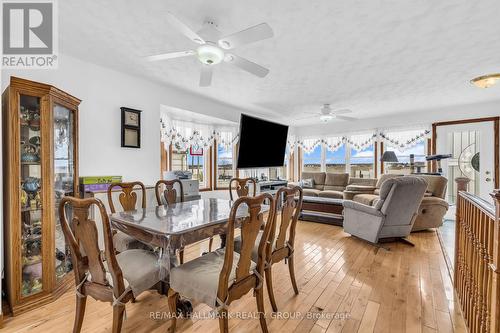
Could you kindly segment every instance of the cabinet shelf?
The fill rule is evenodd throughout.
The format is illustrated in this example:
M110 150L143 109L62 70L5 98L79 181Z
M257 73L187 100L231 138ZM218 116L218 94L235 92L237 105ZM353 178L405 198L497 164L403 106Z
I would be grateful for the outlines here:
M24 208L21 208L21 212L35 212L42 211L42 208L33 208L35 209L28 207Z

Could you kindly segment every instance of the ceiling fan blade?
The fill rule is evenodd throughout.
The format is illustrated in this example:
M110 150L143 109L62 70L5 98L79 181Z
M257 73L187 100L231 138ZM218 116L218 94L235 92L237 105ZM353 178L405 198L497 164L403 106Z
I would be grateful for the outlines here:
M246 71L259 77L264 77L269 73L269 69L263 67L257 64L246 59L233 54L226 54L225 61Z
M213 71L213 67L208 65L203 65L201 71L200 80L199 85L202 87L206 87L211 85Z
M352 110L348 109L339 109L337 110L333 110L331 113L335 115L345 114L350 113L352 113Z
M204 44L205 42L203 38L201 37L194 31L191 28L181 21L171 13L167 11L167 17L166 15L167 20L172 26L191 40L196 43L200 44Z
M219 46L225 49L232 49L239 46L262 40L273 37L274 34L272 28L266 23L262 23L257 25L221 38L218 42Z
M318 114L313 114L315 115L305 116L307 117L294 118L294 120L302 120L314 118L318 116Z
M335 118L338 119L349 121L354 121L358 120L357 118L345 116L339 115L335 115Z
M151 61L157 61L170 59L189 56L196 54L196 52L191 50L188 51L183 51L167 53L155 55L153 55L145 57L146 60Z

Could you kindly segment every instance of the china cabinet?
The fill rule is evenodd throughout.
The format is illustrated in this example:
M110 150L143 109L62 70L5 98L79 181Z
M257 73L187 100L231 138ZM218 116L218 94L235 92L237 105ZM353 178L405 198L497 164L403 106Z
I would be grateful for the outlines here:
M5 258L5 268L6 292L12 313L16 315L41 304L49 302L56 298L74 283L69 249L66 245L59 221L58 206L62 197L78 195L78 107L80 100L52 86L18 78L11 76L10 85L2 94L4 210Z

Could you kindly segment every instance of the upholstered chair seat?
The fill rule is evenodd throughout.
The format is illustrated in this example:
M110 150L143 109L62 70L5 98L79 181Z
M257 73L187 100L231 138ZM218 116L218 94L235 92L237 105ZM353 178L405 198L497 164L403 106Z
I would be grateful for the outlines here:
M255 245L252 252L252 259L253 261L257 261L258 257L258 246L259 246L262 235L262 231L260 231L257 236L255 243ZM237 236L234 240L234 252L235 250L238 254L241 250L241 236Z
M225 249L218 249L179 266L171 268L170 277L170 284L171 288L188 298L197 300L206 304L213 308L217 306L216 299L218 288L220 272L224 264ZM229 276L228 289L233 283L236 276L236 269L240 254L235 251L233 259L233 264ZM255 269L256 263L252 260L250 266L250 272Z
M134 296L138 296L142 292L149 289L159 281L159 276L160 267L158 264L158 259L154 252L138 249L131 249L117 254L116 257L118 264L121 268L125 284L131 288ZM104 262L107 274L110 274L106 262ZM111 280L107 279L112 284Z
M358 194L353 197L353 201L356 202L366 205L372 206L376 199L377 200L379 197L379 195L375 194L370 194L364 193L366 194Z

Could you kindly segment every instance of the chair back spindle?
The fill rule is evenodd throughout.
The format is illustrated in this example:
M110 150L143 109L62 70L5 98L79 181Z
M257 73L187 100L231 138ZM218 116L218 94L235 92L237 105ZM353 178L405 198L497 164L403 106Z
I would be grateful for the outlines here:
M271 231L270 239L274 246L269 246L269 252L276 252L288 247L293 247L295 236L296 225L300 214L303 196L302 188L296 186L292 187L281 187L276 194L276 202L275 200L276 211L281 210L280 218L276 213L276 219L275 226ZM281 201L281 209L278 207ZM277 230L277 235L275 239L275 233Z
M90 273L93 281L87 283L98 284L109 288L117 298L125 289L122 272L117 262L113 244L113 236L110 222L103 203L99 200L94 198L80 199L67 196L60 201L59 212L62 229L67 242L70 247L74 265L76 285L79 285L85 278L86 274ZM106 277L106 271L99 247L98 242L98 233L95 221L89 218L89 214L90 210L93 205L97 206L101 216L103 227L103 233L105 248L105 253L108 270L113 280L111 288L110 283ZM69 221L66 212L67 205L73 210L72 217Z
M229 185L230 199L233 201L240 197L246 196L250 196L254 197L256 194L256 182L254 178L231 178ZM252 192L250 189L250 185L252 185ZM235 196L232 192L236 192Z
M146 208L146 191L145 187L143 183L138 181L134 182L130 182L114 183L110 185L107 191L108 201L110 207L111 213L116 213L116 211L113 200L112 195L113 188L120 187L122 192L119 195L119 201L124 211L136 210L137 200L137 194L134 190L139 187L142 193L141 208Z
M240 283L244 284L247 279L252 276L256 278L256 282L260 281L257 275L251 271L251 263L252 253L259 231L263 229L258 251L258 257L256 270L259 275L263 276L267 245L275 217L275 211L274 198L268 192L255 197L244 196L236 200L231 209L229 220L227 226L227 238L224 263L219 277L218 294L219 299L224 300L230 292L228 286L230 271L233 266L234 254L234 230L237 220L236 215L239 209L245 204L248 209L248 216L241 219L241 249L239 259L236 267L236 278L234 284L230 287L237 289ZM262 206L266 200L269 200L270 208L266 220L262 211ZM250 287L254 288L255 284Z

